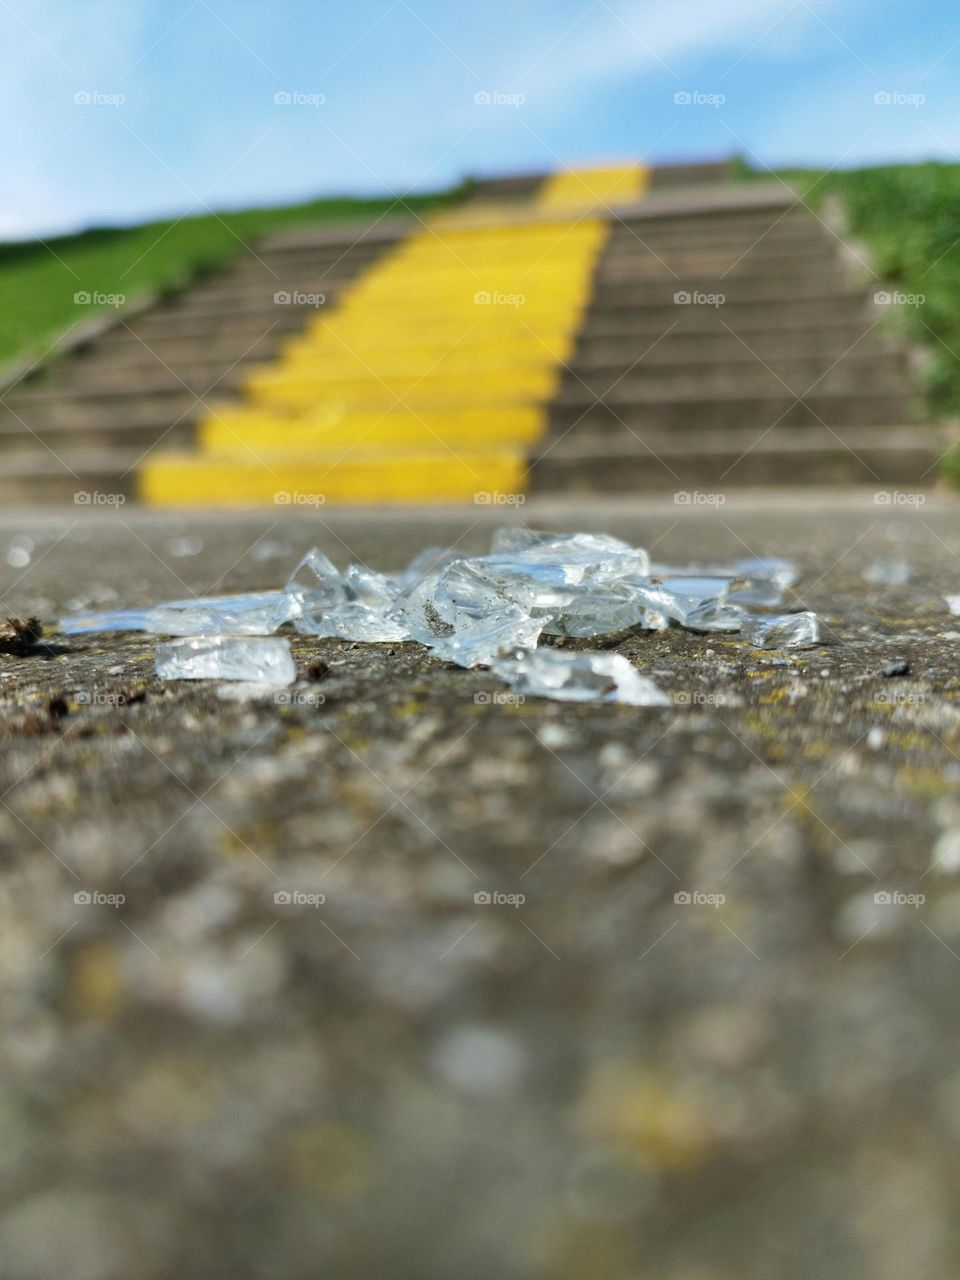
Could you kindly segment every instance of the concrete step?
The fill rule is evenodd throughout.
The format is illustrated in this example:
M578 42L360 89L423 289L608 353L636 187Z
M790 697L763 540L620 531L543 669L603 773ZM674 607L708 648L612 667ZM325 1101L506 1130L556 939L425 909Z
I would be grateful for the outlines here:
M607 308L590 308L581 330L581 341L607 337L665 339L683 335L729 335L730 329L749 342L751 333L783 333L819 331L821 327L858 326L861 333L865 333L873 322L872 307L865 298L853 293L844 293L829 299L803 299L775 304L765 301L742 304L732 301L718 307L682 304Z
M198 395L230 392L239 387L250 372L252 361L236 361L228 364L204 362L168 366L154 359L152 364L131 367L103 362L84 364L78 361L76 365L63 369L47 395L46 388L31 389L31 394L47 398L55 396L138 397L157 394L162 395L186 389Z
M0 504L71 504L79 508L118 509L135 497L136 487L135 469L140 456L138 452L129 453L116 450L78 454L62 461L47 453L5 458L0 472Z
M673 376L687 381L701 378L738 378L767 369L801 391L830 370L848 378L868 379L871 383L906 379L908 373L906 355L900 351L888 352L864 341L841 360L832 347L798 358L788 346L769 360L732 339L714 355L671 349L663 357L664 342L644 356L645 345L605 340L579 352L568 366L572 377L613 381L632 372L646 380ZM199 395L240 386L253 367L267 359L265 351L257 360L252 353L237 362L206 355L199 358L193 346L194 360L182 355L173 367L149 350L129 351L126 359L91 356L64 363L50 392L80 391L143 394L184 384ZM485 352L477 351L477 369L484 365Z
M304 270L330 270L347 261L354 263L373 262L382 257L387 248L383 243L367 244L361 241L349 247L330 247L304 248L289 250L259 251L253 255L247 255L231 263L229 270L230 276L269 276L270 272L295 273Z
M575 429L581 438L627 429L641 431L656 430L686 433L734 429L738 427L809 426L871 426L884 421L912 421L918 414L911 397L865 392L824 395L817 390L801 401L785 393L689 395L643 394L638 387L622 383L601 402L580 387L565 387L549 408L551 428L556 433Z
M693 187L714 183L728 182L730 178L730 161L718 161L664 165L658 165L653 168L650 177L650 190L655 192L664 188Z
M622 293L606 295L592 308L587 320L588 328L599 316L620 331L633 332L645 324L655 332L664 332L686 312L701 312L697 325L723 330L719 315L731 326L758 320L763 328L771 323L782 325L817 324L827 319L870 320L873 307L862 293L854 290L842 290L813 297L762 297L742 301L732 296L722 305L687 305L672 302L674 292L690 292L678 284L667 296L671 301L653 300L647 302L639 290L624 289ZM322 309L275 305L270 301L254 299L246 303L237 300L228 312L214 304L185 308L173 317L158 314L145 317L138 323L137 332L147 340L151 334L173 331L192 321L197 333L213 332L225 325L242 321L255 327L258 322L265 333L273 324L286 321L291 328L296 327L295 315L302 323ZM406 309L400 304L383 310L395 323L399 331L408 326L415 331ZM462 313L449 313L451 325L462 323Z
M409 215L387 215L368 224L358 225L356 220L336 224L328 223L291 228L265 237L257 243L256 252L260 257L316 249L347 251L361 251L377 245L382 251L423 224L417 219Z
M737 333L692 331L679 326L653 345L654 339L645 334L625 339L614 335L580 337L571 364L606 365L621 361L628 365L640 359L642 368L664 366L698 367L704 365L736 366L763 361L778 369L808 368L814 364L824 369L840 358L845 362L876 357L893 361L897 368L906 368L906 353L874 332L866 333L862 323L784 332L738 327Z
M736 219L711 217L703 219L687 218L658 219L621 217L615 222L607 246L613 250L631 243L652 245L658 251L671 248L724 248L742 251L752 245L813 246L826 240L837 242L827 227L806 215L782 217L780 210Z
M734 279L738 281L778 279L816 279L828 285L834 280L858 275L854 261L853 270L834 253L827 250L815 256L809 253L767 255L763 257L753 253L738 256L727 254L661 254L639 247L635 253L618 255L617 259L604 259L596 275L597 283L652 280L671 281L678 277L714 279L718 282Z
M10 436L19 436L24 428L39 431L49 426L66 429L73 426L110 428L118 422L134 421L143 425L151 423L161 432L186 415L195 415L203 409L203 402L195 395L178 384L173 384L168 390L141 396L129 393L115 394L85 390L67 393L37 393L28 397L19 395L9 397L5 403L11 412L5 413L0 406L0 444Z
M242 304L257 302L279 305L296 305L296 295L324 295L331 304L343 288L356 278L356 274L341 267L327 275L317 272L295 278L288 272L272 276L250 277L227 277L198 286L176 299L185 312L212 306L233 306L238 300ZM282 300L286 295L286 301L276 301L279 294Z
M616 432L624 425L632 429L717 430L738 426L805 425L869 425L892 418L906 422L917 415L911 396L902 390L824 391L820 385L800 402L777 384L740 393L735 387L705 391L696 387L673 385L669 390L638 377L621 380L602 400L575 381L568 379L550 407L550 422L558 432L576 426L580 434ZM10 440L22 440L24 431L52 439L49 433L78 431L98 433L96 438L107 438L114 429L142 428L145 439L151 429L159 435L176 423L188 425L224 398L213 396L206 402L178 386L167 392L138 396L83 392L69 395L41 395L9 401L13 412L0 417L0 447Z
M4 463L8 458L47 453L66 459L78 451L83 453L117 449L143 453L161 442L163 448L190 448L195 438L195 422L202 412L202 405L177 421L160 406L152 408L132 405L85 421L74 418L64 421L50 416L21 421L0 417L0 449Z
M748 250L745 260L760 262L833 259L843 250L833 236L818 228L816 233L800 238L792 234L788 238L778 237L773 233L744 245L731 246L683 237L670 244L659 242L647 235L621 231L610 236L604 250L604 261L626 261L646 258L654 250L669 261L686 257L723 261L727 265L739 259Z
M237 315L227 312L212 316L181 314L170 308L160 308L147 312L126 327L119 327L106 332L97 341L97 348L130 347L143 349L144 345L171 341L196 343L236 341L240 351L252 343L266 339L270 333L289 334L302 330L308 319L315 314L315 308L292 306L275 306L266 312Z
M687 368L681 372L668 368L627 367L620 371L586 369L581 366L570 366L557 403L562 404L568 390L575 395L581 391L605 399L622 394L626 403L646 402L651 397L677 399L683 398L736 397L753 398L786 394L806 397L810 394L853 396L869 387L871 397L890 396L904 400L910 397L909 385L903 374L876 361L875 367L841 363L830 369L824 367L805 375L793 374L789 380L778 371L756 362L747 366Z
M265 334L261 326L245 325L237 329L205 330L194 335L171 331L148 333L149 347L137 336L141 331L111 331L84 350L77 359L96 365L111 365L114 361L127 367L150 369L161 360L178 368L180 362L196 362L199 351L210 365L223 367L239 356L248 363L270 358L290 338L290 330L279 325ZM617 350L628 363L647 352L644 364L663 362L738 361L754 359L739 339L715 323L705 330L694 313L698 308L683 308L681 323L663 338L663 328L623 334L623 326L608 323L605 328L588 317L586 335L580 339L576 351L586 359L601 358L604 352ZM812 323L801 329L791 324L773 327L769 323L738 325L737 332L763 359L825 357L827 364L856 344L856 351L874 350L893 351L896 347L881 338L879 328L867 337L861 316L853 323ZM405 335L407 346L420 347L421 338L414 328L396 336L396 346ZM662 340L650 347L656 336Z
M212 383L232 365L248 369L250 365L272 360L287 341L287 336L274 333L238 352L238 343L231 337L214 339L201 345L195 341L176 339L153 340L149 348L138 342L127 343L95 344L89 349L66 360L46 376L50 386L90 385L103 377L132 379L150 375L168 366L190 384ZM28 381L21 385L26 389L38 389L47 382Z
M775 428L765 434L743 430L692 434L680 440L670 434L644 433L638 438L626 435L607 440L575 438L575 433L553 444L547 443L530 470L533 494L549 492L627 492L654 489L677 494L678 506L715 500L724 490L747 485L851 484L877 487L930 485L936 477L936 463L945 445L941 433L931 428L893 426L832 433L825 430Z
M708 299L720 299L719 309L762 303L780 307L796 305L800 303L819 303L828 308L853 301L862 309L867 301L862 290L849 286L835 272L831 289L820 279L797 274L781 277L770 275L746 279L731 275L726 278L681 276L676 279L662 280L597 282L590 302L594 309L677 305L684 298L686 305L714 306Z
M544 173L511 176L502 178L479 179L475 181L471 196L472 201L499 200L531 200L548 175Z

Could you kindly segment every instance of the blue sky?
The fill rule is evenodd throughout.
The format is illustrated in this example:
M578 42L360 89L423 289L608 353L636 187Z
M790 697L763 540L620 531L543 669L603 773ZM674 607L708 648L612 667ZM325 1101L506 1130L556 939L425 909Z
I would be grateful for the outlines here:
M0 236L8 238L206 210L285 202L319 194L404 192L446 185L466 174L540 170L599 160L642 157L651 162L712 158L738 152L763 165L846 165L918 158L960 160L960 12L950 21L948 5L895 0L616 0L258 0L0 0Z

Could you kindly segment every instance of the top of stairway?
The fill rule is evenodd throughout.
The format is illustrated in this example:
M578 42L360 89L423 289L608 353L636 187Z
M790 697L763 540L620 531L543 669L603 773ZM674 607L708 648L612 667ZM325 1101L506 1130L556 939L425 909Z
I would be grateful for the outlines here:
M786 209L799 202L799 195L785 183L779 182L711 183L702 185L653 187L644 198L597 210L595 216L630 220L696 216L705 213L709 214L770 209ZM356 222L328 223L321 226L296 228L270 236L259 242L258 251L267 251L353 244L363 241L386 241L417 227L427 225L423 219L391 215L371 225ZM571 214L568 210L536 207L528 202L504 202L486 208L465 204L440 216L447 217L454 212L470 216L463 221L474 227L502 225L507 212L511 224L570 221Z

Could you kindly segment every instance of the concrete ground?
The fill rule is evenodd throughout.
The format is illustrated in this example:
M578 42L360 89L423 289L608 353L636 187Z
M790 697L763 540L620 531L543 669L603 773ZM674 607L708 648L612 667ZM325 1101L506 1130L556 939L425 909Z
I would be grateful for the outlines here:
M303 680L279 696L238 703L209 683L161 684L153 675L154 641L138 637L51 638L30 656L0 655L0 1270L10 1280L294 1279L324 1275L351 1280L953 1280L960 1272L960 667L960 628L942 598L960 590L960 506L945 500L809 493L797 498L742 495L718 508L638 500L386 515L332 510L174 516L124 509L4 513L0 519L3 612L55 620L63 610L277 585L308 546L389 570L430 542L482 551L496 522L628 535L671 562L773 553L795 557L804 574L794 599L822 614L825 642L808 652L758 653L735 637L630 633L609 641L676 697L671 710L578 706L509 698L487 673L446 667L417 646L294 640ZM907 560L909 582L880 586L863 575Z

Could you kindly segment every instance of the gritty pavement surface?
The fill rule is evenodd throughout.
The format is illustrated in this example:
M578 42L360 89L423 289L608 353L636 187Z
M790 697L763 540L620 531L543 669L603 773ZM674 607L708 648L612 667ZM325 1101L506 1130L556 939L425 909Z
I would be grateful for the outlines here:
M3 613L39 613L53 634L34 654L0 656L0 1269L6 1280L228 1280L812 1280L954 1280L960 1272L960 668L960 627L942 597L960 590L960 505L842 502L813 494L706 508L659 503L530 504L520 515L535 527L602 530L634 539L670 562L775 553L795 557L804 573L791 604L820 612L825 641L805 652L760 653L736 637L627 633L608 642L675 697L671 709L574 706L509 696L487 673L444 666L419 646L294 639L301 680L284 692L236 702L215 683L160 683L153 674L154 641L139 636L58 638L54 621L67 608L146 603L204 591L275 587L307 547L392 570L430 542L483 551L502 512L164 515L119 511L7 512L0 519ZM879 586L863 577L900 560L911 565L907 583Z

